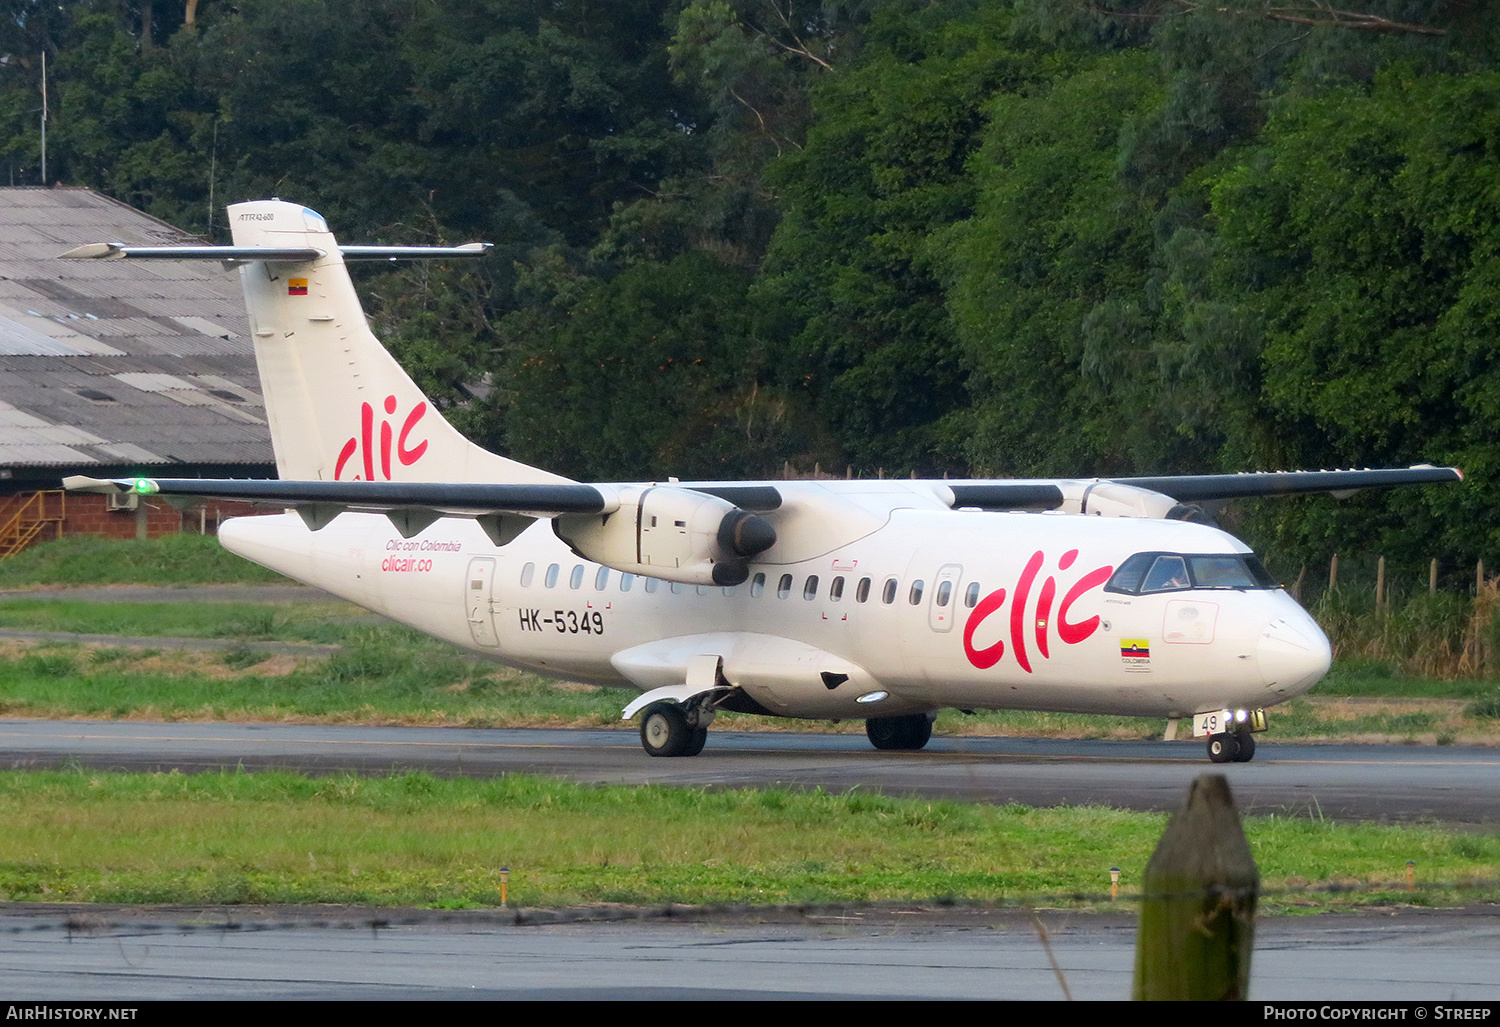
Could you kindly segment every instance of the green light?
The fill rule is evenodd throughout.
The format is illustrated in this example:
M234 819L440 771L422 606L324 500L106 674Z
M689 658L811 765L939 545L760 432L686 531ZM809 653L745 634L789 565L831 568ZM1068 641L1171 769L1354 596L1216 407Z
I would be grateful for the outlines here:
M155 482L146 478L138 478L133 480L132 488L134 492L141 494L155 494L159 489Z

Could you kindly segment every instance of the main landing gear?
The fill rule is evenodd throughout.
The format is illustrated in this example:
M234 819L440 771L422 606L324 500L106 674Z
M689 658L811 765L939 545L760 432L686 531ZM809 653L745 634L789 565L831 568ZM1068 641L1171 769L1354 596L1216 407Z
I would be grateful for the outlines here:
M690 709L677 702L664 701L653 704L642 711L640 732L641 742L647 754L656 757L698 756L706 744L709 723L713 716L712 710Z
M1215 763L1248 762L1254 757L1256 744L1253 734L1248 731L1236 731L1209 735L1207 749L1210 760Z
M867 736L875 748L883 750L920 750L930 740L932 721L926 713L904 716L866 719Z

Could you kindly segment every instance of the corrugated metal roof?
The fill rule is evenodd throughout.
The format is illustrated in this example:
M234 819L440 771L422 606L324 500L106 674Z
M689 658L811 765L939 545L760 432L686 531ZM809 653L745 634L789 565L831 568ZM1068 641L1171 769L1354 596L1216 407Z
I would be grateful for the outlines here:
M113 200L83 189L0 188L0 467L65 467L113 464L272 464L273 459L238 277L215 264L57 261L62 251L84 243L189 244L200 240Z

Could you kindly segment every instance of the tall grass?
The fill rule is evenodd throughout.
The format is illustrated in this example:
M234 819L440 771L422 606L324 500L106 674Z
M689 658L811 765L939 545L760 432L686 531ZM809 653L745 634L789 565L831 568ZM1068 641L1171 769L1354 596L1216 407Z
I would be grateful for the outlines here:
M1326 590L1308 608L1330 638L1336 663L1373 670L1384 668L1405 675L1446 680L1488 678L1500 670L1500 577L1486 580L1472 596L1445 592L1390 595L1384 604L1376 606L1372 589L1342 587Z

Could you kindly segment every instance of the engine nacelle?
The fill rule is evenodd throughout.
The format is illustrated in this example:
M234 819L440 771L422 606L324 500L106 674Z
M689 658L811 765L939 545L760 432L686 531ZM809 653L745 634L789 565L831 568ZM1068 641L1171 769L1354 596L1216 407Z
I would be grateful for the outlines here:
M1185 507L1170 496L1150 490L1107 480L1094 482L1080 481L1061 483L1064 500L1061 509L1066 512L1091 515L1156 519L1194 519L1192 513L1196 508Z
M673 486L618 486L619 508L609 514L567 515L554 518L554 532L583 558L626 572L697 585L737 585L748 578L748 560L776 543L775 531L764 519L713 495Z

